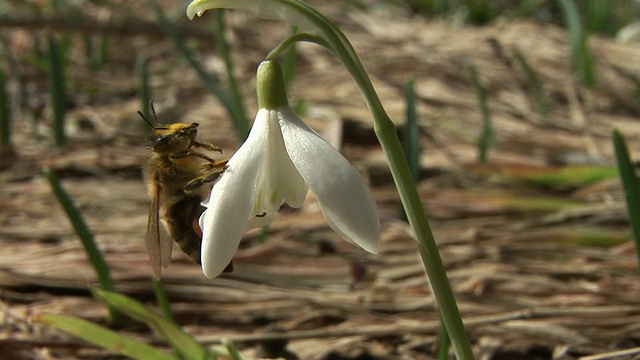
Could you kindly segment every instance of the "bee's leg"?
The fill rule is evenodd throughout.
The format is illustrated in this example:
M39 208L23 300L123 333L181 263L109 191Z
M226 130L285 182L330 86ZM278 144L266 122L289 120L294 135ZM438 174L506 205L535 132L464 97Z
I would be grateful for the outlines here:
M198 141L194 141L194 146L202 147L208 150L212 151L216 151L222 153L222 149L212 144L206 144Z
M225 160L212 161L205 163L201 166L201 168L203 172L207 172L216 171L221 168L224 168L223 171L226 170L227 164L229 160L230 159L223 159Z
M211 171L199 177L192 180L185 186L184 191L188 192L196 189L207 183L213 182L218 179L221 175L227 168L226 164L227 160L217 162L221 164L211 168ZM215 166L215 163L209 164ZM210 165L206 164L204 165Z
M173 159L178 159L193 156L199 157L206 160L210 163L216 163L216 160L215 160L204 154L196 151L190 150L183 150L185 151L180 151L172 153L170 156Z
M187 157L192 155L192 151L190 150L183 150L185 151L180 151L174 152L169 155L171 159L179 159Z

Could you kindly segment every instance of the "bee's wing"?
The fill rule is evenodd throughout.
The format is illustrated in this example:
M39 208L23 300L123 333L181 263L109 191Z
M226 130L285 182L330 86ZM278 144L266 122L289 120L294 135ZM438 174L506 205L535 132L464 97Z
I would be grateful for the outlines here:
M160 188L157 184L153 190L154 192L150 206L149 213L146 238L146 244L154 275L158 278L160 278L162 268L168 267L170 261L173 243L171 237L163 225L160 220L160 205L162 201Z

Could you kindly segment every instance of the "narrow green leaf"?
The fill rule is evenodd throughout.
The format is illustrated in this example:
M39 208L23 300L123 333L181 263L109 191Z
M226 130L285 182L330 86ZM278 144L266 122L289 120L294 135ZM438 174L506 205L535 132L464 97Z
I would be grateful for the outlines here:
M481 163L486 163L488 159L488 154L489 148L494 147L495 143L494 138L494 133L491 120L486 91L481 81L473 64L469 64L468 67L476 93L482 116L482 128L478 143L478 161Z
M168 298L160 280L154 276L152 280L154 288L154 292L159 306L163 313L166 318L175 323L175 319L173 313L171 309L170 302Z
M416 0L417 6L420 10L427 14L431 14L436 15L441 14L445 14L449 6L447 0Z
M64 210L81 242L96 273L102 288L106 290L113 290L114 287L109 268L104 259L101 252L96 245L93 235L86 224L81 214L75 206L72 200L60 183L57 177L51 169L45 168L44 174L50 184L54 194L60 204ZM116 322L119 314L115 309L110 308L111 322Z
M418 182L420 171L420 129L418 124L416 104L416 96L414 88L414 79L409 79L405 85L406 110L405 117L405 126L401 134L401 139L403 151L409 168L411 177L414 182ZM404 208L399 204L399 217L405 221L409 221Z
M17 81L18 89L17 96L19 100L19 106L26 109L28 100L27 82L23 75L22 68L25 66L17 58L9 41L6 36L0 35L0 45L5 56L6 63L8 64L8 69L7 73L11 75Z
M0 150L5 149L11 148L11 123L9 107L9 102L8 95L6 89L5 77L4 72L0 68Z
M160 314L146 307L138 301L118 293L98 290L93 292L95 297L118 309L134 319L146 324L173 346L185 359L196 359L198 360L212 357L211 353L191 336L185 332L173 322Z
M412 79L405 84L406 110L406 123L403 136L403 146L411 172L413 180L417 182L419 177L420 169L420 154L421 150L420 145L420 128L418 122L418 116L416 106L416 96L414 88L414 80Z
M521 167L516 166L512 167L505 167L500 169L500 176L509 179L524 181L540 186L561 190L574 189L606 179L612 179L618 176L618 172L615 167L595 166L568 166L549 168ZM487 169L489 173L495 174L496 169Z
M517 49L514 53L516 58L523 70L527 78L530 85L535 104L539 114L545 122L549 122L549 111L542 87L536 72L530 65L527 60L525 56Z
M216 49L223 59L225 66L225 72L227 76L227 80L229 85L229 91L234 108L241 112L243 118L242 120L246 122L246 116L244 113L244 107L243 98L238 83L234 74L232 54L229 47L225 34L224 9L219 9L214 11L214 31L216 42Z
M517 18L526 17L535 17L535 13L539 10L542 4L548 0L526 0L521 2L520 2L516 9L510 13L507 17L507 21L510 22Z
M99 68L102 68L107 61L108 61L109 55L109 51L111 42L111 38L110 37L105 35L100 37L100 43L98 49L95 56L96 60L94 61L99 62Z
M87 34L83 39L85 47L85 55L88 60L89 67L92 71L96 71L101 69L104 65L106 63L110 40L109 36L95 36Z
M613 142L616 158L618 168L625 193L625 197L629 214L629 220L636 246L636 250L639 266L640 264L640 190L634 164L631 160L625 140L618 130L614 129L612 132Z
M635 86L635 99L636 99L638 115L640 115L640 81L636 81Z
M586 5L587 5L586 18L586 27L589 32L594 33L598 33L611 36L615 34L615 21L614 16L615 10L615 6L619 6L621 2L620 0L587 0Z
M595 85L596 81L593 65L592 56L589 50L587 41L588 35L581 24L579 12L575 4L572 0L561 0L560 4L564 12L569 33L570 44L572 53L572 67L575 74L583 84L590 86Z
M66 143L65 130L66 102L65 79L62 55L59 45L53 35L49 32L47 39L49 48L48 55L48 66L49 82L53 111L53 116L54 142L56 146L62 146Z
M244 358L241 354L240 352L231 340L227 339L223 339L223 343L227 350L229 355L232 360L244 360Z
M492 21L497 15L497 13L494 8L491 1L485 0L465 0L465 7L467 11L467 20L470 24L477 25L481 25L486 24Z
M150 77L148 66L148 60L143 57L139 57L136 62L136 66L139 78L138 89L138 95L140 99L141 103L141 111L145 118L150 120L153 119L150 108L151 100ZM147 126L146 122L140 122L147 132L149 130Z
M35 321L58 329L90 343L108 350L134 359L143 360L175 360L175 358L163 352L144 343L123 336L115 332L85 320L70 316L65 315L47 314L43 314L35 317Z

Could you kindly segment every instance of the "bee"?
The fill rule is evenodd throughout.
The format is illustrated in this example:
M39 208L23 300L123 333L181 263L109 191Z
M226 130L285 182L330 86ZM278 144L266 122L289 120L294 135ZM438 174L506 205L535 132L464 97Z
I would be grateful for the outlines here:
M215 181L226 169L228 159L217 161L195 149L202 148L210 151L223 152L218 146L203 143L197 140L198 123L185 123L159 124L152 103L151 106L155 122L151 122L138 110L138 114L153 128L147 140L151 153L143 168L144 179L151 200L146 235L146 245L155 276L160 278L161 268L165 268L169 265L174 240L195 263L201 264L201 252L202 232L197 221L205 209L200 203L209 195L210 190L205 184ZM224 271L229 272L233 269L231 262Z

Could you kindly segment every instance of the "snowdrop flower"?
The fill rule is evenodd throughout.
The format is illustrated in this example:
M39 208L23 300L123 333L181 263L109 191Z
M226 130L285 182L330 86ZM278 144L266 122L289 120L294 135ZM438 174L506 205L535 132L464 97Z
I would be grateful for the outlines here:
M347 241L358 246L371 253L377 253L379 249L379 221L377 207L371 192L359 174L341 154L302 121L288 105L281 68L275 61L265 61L259 66L257 74L257 90L259 109L248 138L228 162L228 168L213 187L209 199L202 204L207 208L200 218L200 225L203 231L201 259L204 273L209 279L218 276L231 260L240 243L242 234L249 228L263 226L274 220L280 207L285 203L292 207L301 207L309 188L315 193L324 216L331 228Z

